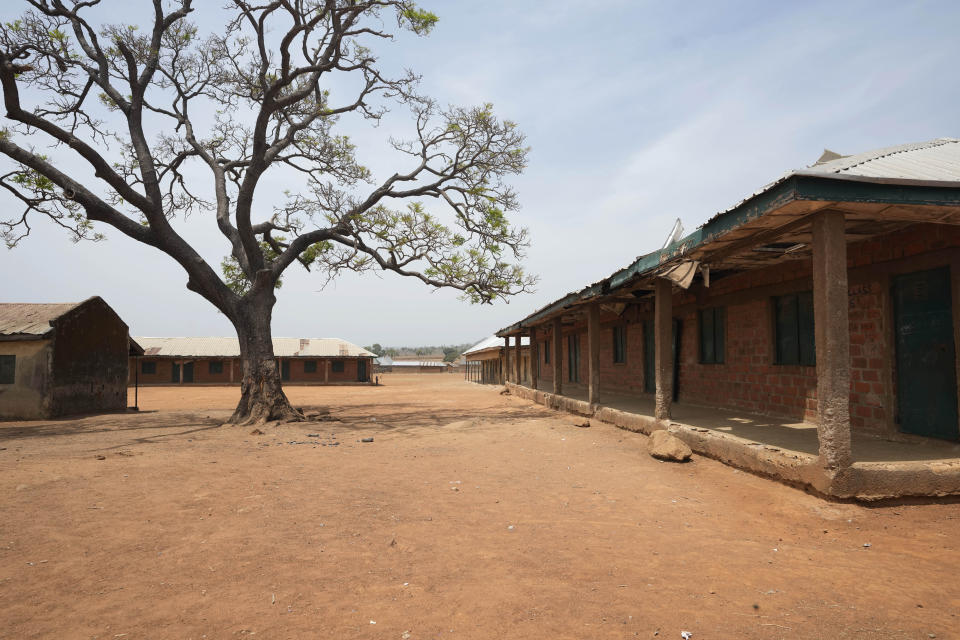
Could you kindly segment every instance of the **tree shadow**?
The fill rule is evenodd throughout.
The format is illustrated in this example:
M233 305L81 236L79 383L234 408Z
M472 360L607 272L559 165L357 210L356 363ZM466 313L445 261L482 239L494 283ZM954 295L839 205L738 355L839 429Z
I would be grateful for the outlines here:
M199 415L191 413L153 411L149 412L88 415L78 419L61 419L46 421L15 422L0 424L0 441L36 438L47 438L61 436L76 436L115 432L140 431L189 427L197 427L186 431L150 436L144 440L187 434L214 429L222 425L224 420L205 415Z
M380 404L372 403L333 408L325 419L307 422L303 425L316 425L313 429L325 431L385 432L402 433L424 428L437 429L456 423L474 423L475 427L482 428L487 421L498 422L536 418L556 417L557 413L538 406L500 407L469 409L453 407L440 409L426 405L407 403ZM303 406L308 413L321 407Z

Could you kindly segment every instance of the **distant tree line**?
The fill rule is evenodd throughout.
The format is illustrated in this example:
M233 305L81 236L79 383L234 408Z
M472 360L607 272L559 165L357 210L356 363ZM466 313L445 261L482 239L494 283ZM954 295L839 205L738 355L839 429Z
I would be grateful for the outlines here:
M453 362L474 343L466 343L454 345L427 346L411 347L383 347L379 343L375 343L363 348L374 353L378 356L386 355L392 358L411 356L436 357L442 355L445 362Z

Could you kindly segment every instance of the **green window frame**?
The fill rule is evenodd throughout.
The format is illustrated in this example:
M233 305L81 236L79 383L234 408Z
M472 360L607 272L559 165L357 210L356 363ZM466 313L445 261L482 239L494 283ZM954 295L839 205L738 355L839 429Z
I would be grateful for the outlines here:
M16 360L16 355L0 355L0 384L15 384Z
M813 299L811 291L774 297L775 364L782 365L816 366Z
M622 326L614 326L612 331L613 347L613 363L626 363L626 326L620 325Z
M149 362L145 361L141 363L141 373L145 375L155 375L157 371L157 363L154 361Z
M223 374L223 360L211 360L208 364L208 370L209 374L214 375Z
M725 307L715 307L699 310L700 364L721 364L725 362L725 325L726 311Z
M317 360L304 360L304 373L317 373Z
M345 364L343 360L333 360L331 364L331 371L335 373L341 373L345 371Z

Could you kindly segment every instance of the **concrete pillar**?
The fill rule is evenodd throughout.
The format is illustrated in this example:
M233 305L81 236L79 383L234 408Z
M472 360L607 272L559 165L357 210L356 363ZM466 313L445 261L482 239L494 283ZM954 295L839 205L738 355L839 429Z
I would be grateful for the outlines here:
M672 330L672 282L664 278L657 278L655 286L655 362L656 379L655 402L655 418L659 420L669 420L671 416L671 407L673 396L673 362L672 345L673 341Z
M537 341L537 331L535 327L530 329L530 366L531 386L534 390L538 390L539 378L539 368L540 362L539 345Z
M230 362L230 383L234 383L234 371L235 359L231 357Z
M816 213L813 219L813 289L816 355L819 454L821 466L829 470L843 469L851 465L851 441L849 411L850 371L848 307L849 303L844 213L835 211Z
M593 303L588 306L588 325L587 329L588 355L588 402L592 405L600 402L600 374L599 370L600 360L600 311L599 304Z
M324 360L325 365L324 378L324 382L327 383L329 382L330 366L330 362L329 358Z
M523 379L522 372L522 363L521 350L522 336L518 334L515 338L514 364L515 372L515 381L518 385L522 383Z
M503 362L502 374L503 382L505 383L510 380L510 341L509 337L504 337Z
M563 372L562 361L562 328L561 317L554 318L553 327L552 363L553 369L553 393L558 395L562 394L562 376Z

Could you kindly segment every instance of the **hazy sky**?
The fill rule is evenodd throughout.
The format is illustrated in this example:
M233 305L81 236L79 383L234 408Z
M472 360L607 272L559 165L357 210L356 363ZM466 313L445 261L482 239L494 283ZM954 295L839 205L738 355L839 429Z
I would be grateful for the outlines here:
M410 67L423 75L423 89L442 103L470 105L491 101L497 114L518 122L532 148L528 170L515 181L523 207L513 220L531 230L532 244L524 266L541 277L536 293L491 306L470 306L451 290L434 291L418 282L391 274L342 277L322 291L317 277L292 266L285 279L274 314L274 336L340 337L359 344L407 345L474 342L553 300L602 277L661 245L676 217L688 231L785 172L813 163L826 147L844 154L907 142L960 136L960 2L705 2L424 0L421 4L439 14L440 21L430 38L403 37L383 47L382 58L394 67ZM186 275L170 258L106 228L107 242L73 244L61 230L38 218L32 236L11 252L0 247L0 300L28 302L73 301L99 294L127 321L134 336L232 335L232 325L207 302L185 288ZM382 177L402 168L384 148L387 135L406 135L408 120L402 111L374 131L343 122L359 145L360 159ZM215 264L228 250L211 217L194 216L181 227ZM2 2L0 20L10 20L20 12L15 1ZM209 17L199 12L197 19L203 28ZM8 212L13 202L0 200Z

